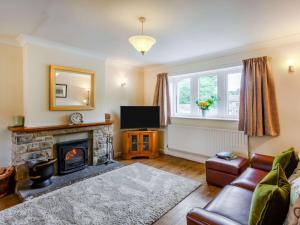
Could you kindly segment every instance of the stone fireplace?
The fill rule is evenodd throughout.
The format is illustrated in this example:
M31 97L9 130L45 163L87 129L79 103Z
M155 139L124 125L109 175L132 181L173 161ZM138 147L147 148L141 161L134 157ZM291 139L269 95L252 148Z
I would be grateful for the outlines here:
M26 128L22 127L10 127L9 129L12 133L12 162L16 169L17 172L16 177L17 180L21 180L27 178L26 160L30 158L34 154L38 154L47 159L57 158L57 165L58 170L64 166L65 170L62 174L66 173L71 171L71 167L75 165L82 155L84 158L84 165L80 162L81 166L102 164L108 160L108 152L112 146L111 140L113 135L112 132L112 122L103 122L101 123L95 123L75 125L65 125L45 127ZM86 139L86 144L79 144L80 148L86 148L85 152L72 152L72 147L67 156L66 154L62 157L73 157L73 165L67 163L59 165L62 156L58 156L57 147L61 149L61 145L65 142L80 142L80 139L74 139L74 136L85 133ZM68 147L64 147L64 151L70 148ZM64 137L62 142L60 137Z

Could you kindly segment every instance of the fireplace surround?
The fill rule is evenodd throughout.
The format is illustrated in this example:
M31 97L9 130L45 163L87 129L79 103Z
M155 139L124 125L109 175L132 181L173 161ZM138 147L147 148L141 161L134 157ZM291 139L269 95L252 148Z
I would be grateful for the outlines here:
M11 127L7 128L12 132L12 162L16 169L16 179L17 181L29 178L28 177L28 170L25 163L31 156L33 153L40 154L43 159L52 159L57 157L56 144L59 144L62 136L67 136L75 134L86 133L86 137L82 137L88 139L89 150L88 151L88 165L98 165L106 162L109 158L108 152L112 149L112 145L111 140L113 136L112 122L106 121L107 122L89 123L85 123L78 125L59 125L44 127ZM71 140L65 140L64 138L63 142Z
M65 174L71 173L85 168L88 166L88 139L84 139L82 140L75 140L66 142L58 143L56 145L58 164L58 174L62 175Z

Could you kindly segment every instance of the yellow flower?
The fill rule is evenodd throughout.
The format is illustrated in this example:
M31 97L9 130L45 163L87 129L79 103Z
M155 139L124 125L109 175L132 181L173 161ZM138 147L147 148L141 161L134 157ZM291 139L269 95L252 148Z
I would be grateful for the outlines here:
M206 102L201 101L200 103L199 101L199 106L203 108L207 107L208 105L208 103Z

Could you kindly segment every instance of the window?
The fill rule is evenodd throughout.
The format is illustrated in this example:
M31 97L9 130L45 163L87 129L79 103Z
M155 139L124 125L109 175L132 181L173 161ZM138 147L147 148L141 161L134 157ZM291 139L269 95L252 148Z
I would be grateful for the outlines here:
M180 80L177 84L177 97L178 95L177 103L178 107L177 108L178 113L183 113L183 114L187 113L191 113L191 94L190 96L191 90L190 86L191 82L191 79L187 78L189 79L184 79Z
M227 113L229 116L238 117L239 112L240 94L240 87L241 77L241 73L229 73L227 79L228 83L227 88L227 95L228 93L227 102Z
M218 94L218 79L217 75L209 75L205 76L202 76L198 78L198 97L197 99L201 100L209 98L213 96L217 98ZM217 114L218 102L216 102L211 108L208 112L208 116L214 116ZM200 109L197 110L200 111Z
M207 112L207 118L237 119L239 114L239 100L241 73L241 67L234 67L232 68L227 68L190 74L171 76L169 77L170 83L170 94L172 106L172 116L195 117L201 117L201 111L196 104L196 100L204 100L212 97L216 99L215 103Z

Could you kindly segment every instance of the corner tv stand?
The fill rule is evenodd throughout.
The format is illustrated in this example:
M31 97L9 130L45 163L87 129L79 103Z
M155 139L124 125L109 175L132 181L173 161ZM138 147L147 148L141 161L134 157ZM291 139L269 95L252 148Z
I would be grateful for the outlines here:
M158 131L152 130L130 130L126 131L123 131L123 158L126 159L130 159L138 157L142 157L155 158L159 156L158 141Z

